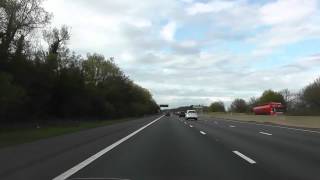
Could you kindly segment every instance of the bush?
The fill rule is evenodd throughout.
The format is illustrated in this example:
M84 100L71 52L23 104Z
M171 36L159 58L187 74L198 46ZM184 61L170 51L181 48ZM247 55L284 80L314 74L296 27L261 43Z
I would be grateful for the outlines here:
M217 102L213 102L209 107L209 111L212 112L225 112L226 110L225 111L225 106L223 102L219 101Z
M246 101L242 99L235 99L232 103L230 109L232 112L243 113L247 112L248 108Z
M301 114L312 115L320 115L320 78L319 78L302 90L301 97L300 95L301 100L299 104Z
M313 82L313 83L309 85L303 90L302 97L305 102L312 108L320 108L320 78L319 78Z
M23 99L25 96L24 90L20 87L14 84L13 83L13 79L11 75L7 73L2 73L0 71L0 118L1 120L5 120L8 118L15 116L19 108L22 104L23 103Z

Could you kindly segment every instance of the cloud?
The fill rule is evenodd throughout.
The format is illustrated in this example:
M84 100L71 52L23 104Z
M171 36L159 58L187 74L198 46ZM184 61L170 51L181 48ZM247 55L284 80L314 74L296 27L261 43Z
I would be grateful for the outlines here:
M159 1L143 0L139 1L119 0L115 1L81 0L76 1L68 0L46 0L45 8L54 13L53 26L59 26L66 24L70 26L72 37L69 43L70 48L83 55L89 52L101 53L107 57L114 56L116 62L130 78L151 91L158 103L168 103L173 106L196 104L209 104L213 101L220 100L230 104L233 99L239 97L248 99L252 96L259 96L265 88L278 90L286 88L298 90L319 76L319 49L309 50L320 37L320 13L317 1L283 0L267 1L263 3L254 3L248 0L229 1L221 0L210 0L206 1L192 0L163 0ZM295 45L307 40L312 40L298 52L293 52L286 47ZM265 65L265 59L280 59L271 65ZM283 57L277 57L280 51Z
M192 15L200 14L204 13L219 12L228 9L232 8L235 4L235 2L229 1L213 1L209 3L198 3L198 2L193 4L189 7L186 9L187 13L187 14Z
M264 29L261 32L250 38L246 41L256 44L258 48L253 51L252 55L256 57L264 57L272 54L280 48L284 47L288 45L301 42L306 40L315 39L319 37L320 33L319 16L320 18L318 2L315 0L306 1L294 0L279 0L263 5L259 10L260 23L259 21L258 25Z
M300 0L279 0L274 2L267 4L261 8L261 17L263 22L270 25L285 24L294 24L298 22L300 22L313 15L317 10L317 1L315 0L310 0L306 1Z
M176 32L177 26L178 25L174 22L170 22L168 23L162 28L161 32L161 36L162 36L164 40L169 41L174 41L174 37Z

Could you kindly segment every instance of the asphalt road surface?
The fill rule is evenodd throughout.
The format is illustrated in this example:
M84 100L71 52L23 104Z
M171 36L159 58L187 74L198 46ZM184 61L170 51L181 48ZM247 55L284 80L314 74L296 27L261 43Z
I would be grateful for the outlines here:
M70 179L94 179L105 178L138 180L161 179L181 179L242 180L258 179L279 180L320 180L320 132L289 127L232 121L202 117L197 121L186 121L175 116L161 118L153 116L140 119L130 122L123 123L56 138L0 150L0 179L53 179L57 180ZM49 152L41 154L35 153L40 149L46 147Z

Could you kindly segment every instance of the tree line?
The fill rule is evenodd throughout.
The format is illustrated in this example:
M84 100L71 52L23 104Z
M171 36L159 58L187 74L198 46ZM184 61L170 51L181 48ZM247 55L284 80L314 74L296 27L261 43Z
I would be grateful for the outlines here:
M23 121L42 118L75 118L79 117L98 118L113 118L144 115L158 112L159 108L149 91L136 84L127 76L122 71L115 63L113 58L106 58L101 55L93 53L84 58L70 50L67 46L70 37L70 33L68 27L64 26L60 28L49 28L52 17L42 6L43 0L0 0L0 7L0 120L3 121L24 120ZM34 42L44 41L48 44L46 49ZM42 35L41 39L36 38L40 31Z
M280 102L286 106L286 113L290 115L320 115L320 77L313 82L298 92L296 93L292 92L287 89L282 90L278 92L277 91L269 90L264 91L262 95L257 98L252 96L249 101L239 98L235 99L231 104L228 111L232 112L243 113L248 113L252 112L253 107L266 103L273 102ZM209 111L214 112L226 112L225 106L223 102L218 101L212 103L209 107Z

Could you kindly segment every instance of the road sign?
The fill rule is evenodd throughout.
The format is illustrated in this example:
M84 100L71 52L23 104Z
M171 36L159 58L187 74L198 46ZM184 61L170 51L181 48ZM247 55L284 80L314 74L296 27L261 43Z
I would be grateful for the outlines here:
M160 107L169 107L169 105L160 105Z
M192 108L198 109L202 109L204 107L201 105L193 105Z

